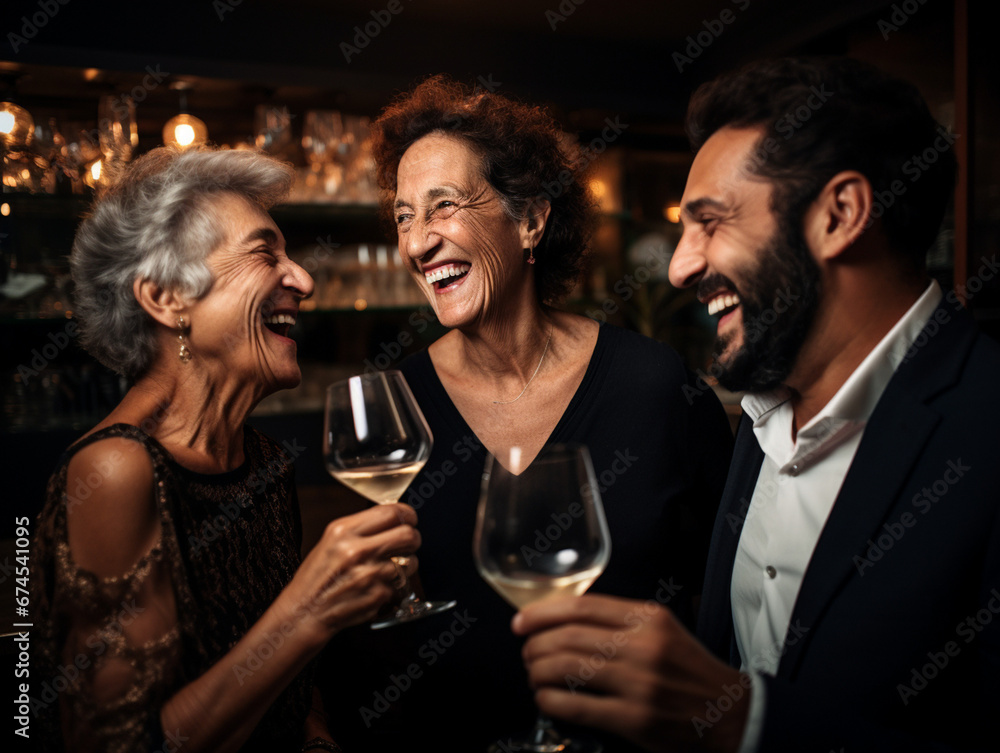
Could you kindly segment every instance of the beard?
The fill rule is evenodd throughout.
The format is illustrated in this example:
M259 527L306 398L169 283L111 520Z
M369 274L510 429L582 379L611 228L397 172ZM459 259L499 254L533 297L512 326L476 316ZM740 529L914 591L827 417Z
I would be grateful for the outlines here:
M700 283L707 290L724 286L738 294L742 313L742 344L724 360L722 355L736 337L735 333L719 336L715 343L716 363L712 370L721 385L732 391L762 392L774 389L783 383L791 371L815 317L820 291L820 271L810 252L799 225L786 217L781 219L773 238L754 255L760 260L756 269L737 286L726 278L718 276Z

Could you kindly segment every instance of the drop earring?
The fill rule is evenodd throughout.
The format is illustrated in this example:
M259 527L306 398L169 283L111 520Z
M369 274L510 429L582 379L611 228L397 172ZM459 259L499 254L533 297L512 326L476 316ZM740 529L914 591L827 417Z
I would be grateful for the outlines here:
M527 261L528 264L532 264L532 266L535 262L535 259L533 255L533 247L530 247L526 250L528 250L529 254Z
M183 317L178 317L177 324L179 331L178 337L179 345L179 351L178 355L179 359L182 363L188 363L191 359L191 353L187 345L185 333L188 328Z

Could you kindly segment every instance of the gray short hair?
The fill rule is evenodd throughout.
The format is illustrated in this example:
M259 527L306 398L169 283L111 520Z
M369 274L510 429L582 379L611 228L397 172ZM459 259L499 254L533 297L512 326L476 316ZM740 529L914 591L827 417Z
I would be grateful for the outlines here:
M99 197L77 230L69 262L75 287L75 315L80 325L81 345L104 365L133 380L150 368L156 354L154 322L134 298L133 286L135 279L148 279L163 287L175 289L193 299L208 293L213 280L204 259L224 240L217 218L211 209L212 199L223 193L233 193L266 210L287 197L295 174L291 166L257 151L204 148L183 151L173 147L156 148L127 166L119 179Z

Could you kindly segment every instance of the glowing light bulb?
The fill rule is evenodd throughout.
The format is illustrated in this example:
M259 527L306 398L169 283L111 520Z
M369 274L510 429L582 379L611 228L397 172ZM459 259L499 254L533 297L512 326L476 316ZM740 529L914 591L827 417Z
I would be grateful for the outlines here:
M181 146L187 147L193 143L195 139L195 130L188 124L180 124L175 127L174 134L175 141Z
M167 121L163 129L163 142L167 145L174 145L184 148L201 145L207 142L208 136L207 128L204 122L196 117L186 113L182 113Z
M679 205L671 205L666 207L664 211L665 218L672 223L679 223L681 210Z
M0 143L8 147L19 147L27 144L34 130L34 121L30 114L23 108L11 102L0 102Z
M92 179L95 183L99 181L101 176L102 168L102 160L97 160L91 165L90 170L90 174Z

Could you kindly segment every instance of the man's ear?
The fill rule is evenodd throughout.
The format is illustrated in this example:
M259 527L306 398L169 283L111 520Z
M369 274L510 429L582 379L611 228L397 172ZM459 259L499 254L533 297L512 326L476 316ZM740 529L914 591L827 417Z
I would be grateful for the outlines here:
M520 235L522 248L536 248L541 241L551 209L551 204L547 199L538 197L532 200L527 207L525 217L520 224Z
M853 245L871 224L870 216L874 205L872 187L867 178L858 171L848 170L839 173L829 180L807 211L804 220L804 235L817 260L836 258Z
M187 301L172 288L165 288L148 279L136 279L133 285L134 294L141 307L154 319L159 323L170 329L177 328L178 318L186 312L188 308Z

